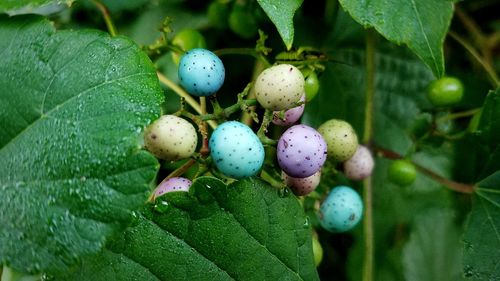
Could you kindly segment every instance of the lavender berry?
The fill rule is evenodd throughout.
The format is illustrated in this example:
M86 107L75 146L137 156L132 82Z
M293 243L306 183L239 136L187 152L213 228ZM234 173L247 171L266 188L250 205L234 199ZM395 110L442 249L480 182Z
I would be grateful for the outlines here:
M278 162L282 170L288 175L294 177L303 178L308 177L320 170L326 159L327 149L327 144L321 135L314 129L308 126L302 124L293 126L286 130L279 139L277 147L277 154Z
M287 126L292 125L298 121L302 115L304 111L305 104L303 103L302 104L298 106L285 111L283 120L280 117L280 111L274 111L273 115L273 119L272 122L277 125L283 126ZM300 102L306 102L305 101L305 95L303 95L300 100Z
M191 180L181 177L174 177L162 182L156 189L154 194L156 198L166 193L176 191L183 191L187 192L192 184Z
M303 196L308 194L315 190L318 185L319 185L321 176L321 171L319 171L314 174L308 177L304 178L298 178L292 177L288 175L284 172L282 172L282 177L286 185L289 186L293 193L298 196Z

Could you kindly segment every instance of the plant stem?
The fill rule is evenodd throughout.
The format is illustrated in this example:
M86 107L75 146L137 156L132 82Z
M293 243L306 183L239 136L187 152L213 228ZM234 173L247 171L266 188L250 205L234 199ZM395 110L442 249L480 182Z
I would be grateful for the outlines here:
M113 37L117 35L117 32L115 26L109 13L109 11L107 7L102 3L98 0L92 0L93 3L100 11L101 12L105 22L108 30L111 36L113 36Z
M271 139L266 136L267 128L272 120L273 111L266 109L263 118L261 125L257 133L257 135L262 143L262 144L267 145L276 145L277 141Z
M230 55L246 55L251 56L261 61L267 67L272 66L269 62L262 54L258 53L255 49L251 48L225 48L223 49L215 50L214 52L217 56Z
M424 167L417 163L412 161L412 162L419 171L451 190L462 193L470 194L474 192L474 186L469 184L461 183L450 180L445 178L431 170L425 167ZM383 148L379 146L374 147L378 155L390 159L402 159L403 157L399 154L393 151Z
M480 108L477 108L469 110L460 112L452 113L449 114L438 118L436 120L437 123L460 118L471 116L480 111L482 109Z
M484 69L488 75L493 86L495 88L499 87L500 85L498 77L494 69L489 62L488 62L482 58L474 48L474 47L469 44L466 40L456 33L452 31L449 31L449 35L465 48L474 58Z
M375 90L375 56L376 34L373 29L368 29L366 35L366 76L365 109L364 131L363 140L364 143L370 145L372 141L373 127L373 106ZM374 265L374 234L373 229L372 180L371 176L363 180L364 187L363 191L364 211L364 243L365 249L364 256L362 280L365 281L372 281L374 275L373 271Z
M159 72L157 72L158 78L160 82L172 90L179 96L185 100L198 114L202 114L202 110L200 104L190 95L179 86L169 79L166 76ZM217 126L217 123L212 120L211 120L207 122L214 130Z

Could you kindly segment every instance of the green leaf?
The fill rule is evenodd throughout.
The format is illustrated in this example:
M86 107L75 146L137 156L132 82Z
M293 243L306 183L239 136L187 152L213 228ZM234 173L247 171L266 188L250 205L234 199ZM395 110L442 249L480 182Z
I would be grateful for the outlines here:
M403 252L403 263L405 276L407 281L454 281L461 280L461 269L460 236L459 229L454 225L452 212L442 209L431 209L419 215L415 218L409 240L404 247Z
M464 236L464 274L467 279L480 281L487 280L497 280L500 275L500 171L498 171L477 184L473 198L472 209Z
M257 0L257 1L276 27L282 39L285 44L287 49L290 50L292 46L294 37L293 17L296 11L302 4L303 0Z
M500 88L498 88L494 91L490 91L486 98L481 115L480 124L479 122L478 130L480 131L479 135L483 142L489 146L491 150L494 150L500 143Z
M123 37L110 38L106 33L91 30L56 32L50 22L41 17L0 18L0 90L0 211L0 260L17 271L35 273L41 271L64 271L82 255L98 252L104 245L107 238L125 228L133 218L133 211L142 205L153 182L158 166L157 160L141 148L141 131L150 121L159 117L162 95L154 69L148 57L131 41Z
M443 51L443 43L449 27L453 13L453 3L448 1L424 0L385 0L361 1L339 0L343 8L359 23L366 27L373 27L382 35L389 40L397 44L406 44L427 66L431 68L436 77L440 77L444 75L445 71Z
M30 13L46 15L57 12L67 7L71 6L74 0L2 0L0 3L0 13L6 13L10 15L25 14L30 14Z
M281 193L258 179L250 178L227 185L215 178L203 177L196 180L192 185L189 193L180 192L167 194L161 198L168 201L168 207L162 211L149 206L145 209L137 224L116 240L101 256L89 257L73 275L65 279L70 280L313 280L318 280L312 253L311 227L298 201L291 193ZM116 272L120 272L120 278L107 279ZM127 270L130 265L133 269ZM126 273L121 272L122 267Z

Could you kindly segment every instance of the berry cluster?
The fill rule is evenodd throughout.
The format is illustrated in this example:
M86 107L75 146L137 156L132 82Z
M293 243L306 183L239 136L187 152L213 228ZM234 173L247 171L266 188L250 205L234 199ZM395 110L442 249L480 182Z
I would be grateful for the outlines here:
M237 121L226 121L218 125L213 131L210 136L200 128L201 135L205 137L202 143L209 152L199 157L208 161L209 171L218 176L238 179L258 175L264 163L265 155L263 138L270 140L264 134L268 125L288 126L277 141L271 140L276 146L277 162L282 171L282 181L298 196L305 196L314 191L320 183L323 166L328 158L334 164L343 162L344 175L351 180L362 180L370 175L375 164L368 147L358 145L358 137L350 124L342 120L334 119L326 121L317 130L307 125L297 123L304 111L306 100L313 98L319 87L307 80L318 80L314 72L308 73L306 79L299 68L289 64L278 64L266 69L256 78L253 88L258 104L267 112L263 116L270 116L268 122L262 122L261 128L257 134L248 126ZM183 118L172 115L165 115L150 125L145 132L145 147L159 158L170 161L192 157L198 144L198 136L192 124ZM187 51L180 59L178 72L180 83L187 92L195 96L210 96L215 94L223 84L225 70L221 61L213 52L198 48ZM347 231L358 223L362 215L363 204L357 192L346 186L339 186L332 189L321 205L319 212L321 225L326 229L334 232ZM173 191L187 191L192 182L188 179L173 177L162 182L155 192L155 197ZM195 118L191 118L194 123L201 125ZM177 114L187 117L192 115Z

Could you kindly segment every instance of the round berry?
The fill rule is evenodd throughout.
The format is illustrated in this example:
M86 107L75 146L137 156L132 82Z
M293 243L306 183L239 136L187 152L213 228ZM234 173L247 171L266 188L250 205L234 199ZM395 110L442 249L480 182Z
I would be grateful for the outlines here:
M279 65L276 65L264 70L257 78L254 87L257 100L261 106L269 110L278 111L293 108L300 99L304 92L304 79L302 73L294 66L287 64L283 64Z
M152 153L158 158L170 161L174 161L190 157L195 151L198 139L196 131L192 124L182 118L172 115L163 115L146 128L144 135L145 148Z
M456 78L452 77L443 77L430 83L427 93L427 97L434 106L440 107L452 105L458 103L462 99L464 88L460 80Z
M299 106L290 109L286 111L285 111L283 120L280 117L280 111L274 111L273 115L273 119L272 122L277 125L283 126L287 126L292 125L298 121L302 115L304 111L305 104L304 103ZM305 102L305 96L301 96L300 102Z
M308 126L302 124L293 126L286 130L279 139L277 147L277 153L278 163L282 170L289 176L303 178L311 176L320 170L326 159L327 150L327 146L322 136L314 129Z
M344 232L353 228L361 219L363 208L362 200L356 191L347 186L338 186L331 190L327 197L321 205L319 214L322 227L331 232Z
M223 84L225 76L225 70L222 61L213 53L205 49L197 48L186 52L181 58L179 65L178 74L180 80L180 84L185 88L188 93L197 96L209 96L217 92Z
M320 86L318 78L315 72L311 72L310 74L306 76L305 81L305 85L306 101L308 102L312 100L317 94L319 90L319 86Z
M314 256L315 266L318 267L322 260L323 256L323 249L317 237L318 236L313 236L312 243L312 247Z
M191 180L181 177L173 177L163 182L156 188L155 193L155 197L158 197L166 193L176 191L183 191L187 192L192 184Z
M224 174L230 177L238 179L251 176L257 174L263 164L265 155L263 146L256 134L245 124L235 121L228 121L218 126L211 135L209 142L209 146L212 158L217 168Z
M230 29L236 34L245 39L250 39L257 35L258 30L258 26L257 21L254 15L249 11L243 7L237 4L235 4L230 14L228 20Z
M209 6L208 8L207 15L209 22L215 27L221 29L223 29L227 27L227 20L229 12L229 9L228 4L221 1L213 1Z
M178 46L184 51L188 51L192 49L199 48L206 48L206 43L205 39L201 33L196 30L192 29L184 29L175 35L172 41L173 44ZM180 60L180 56L177 52L172 52L172 57L175 64L178 65Z
M366 146L359 145L354 155L348 160L344 164L344 168L345 176L350 179L355 180L361 180L370 176L372 172L374 165L374 160L370 151Z
M388 177L390 181L398 185L402 186L406 186L411 184L415 181L417 173L416 169L413 163L407 160L400 159L392 162L388 169Z
M318 130L325 139L327 143L328 147L328 155L337 161L341 162L345 161L349 159L353 156L357 149L358 145L358 139L356 134L354 130L348 122L341 120L336 119L332 119L327 121L320 126Z
M315 190L318 185L319 185L321 177L321 171L319 171L308 177L302 178L298 178L292 177L288 175L284 172L282 172L282 177L286 185L290 187L294 194L298 196L303 196L308 194Z

